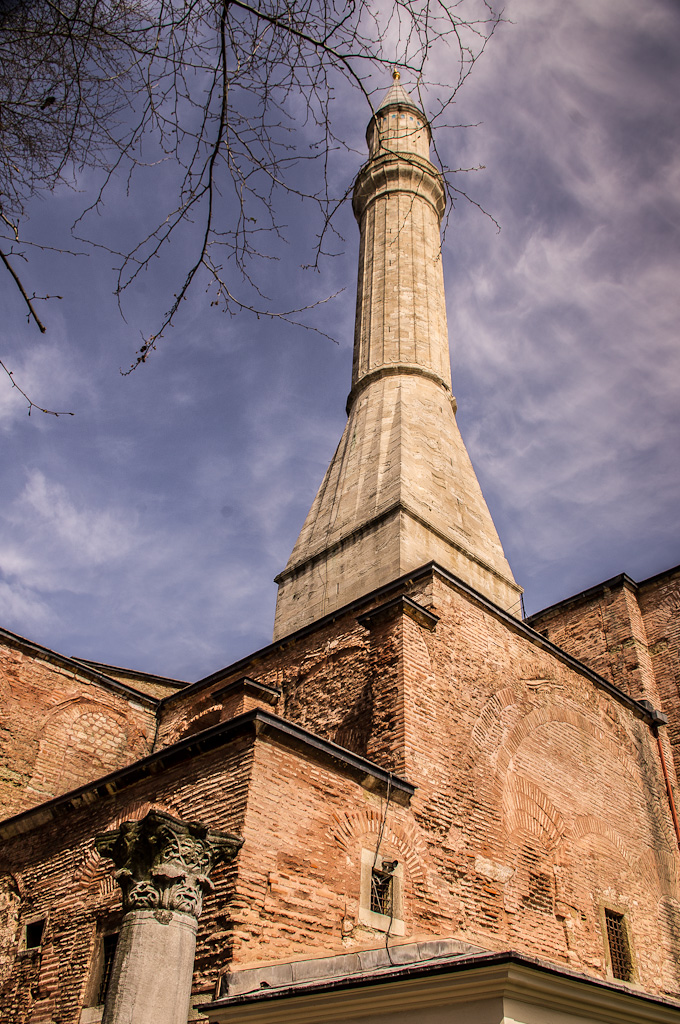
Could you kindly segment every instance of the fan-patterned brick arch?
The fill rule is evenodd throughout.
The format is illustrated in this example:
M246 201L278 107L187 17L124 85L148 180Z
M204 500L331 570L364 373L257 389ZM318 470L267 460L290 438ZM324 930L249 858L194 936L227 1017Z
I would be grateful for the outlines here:
M524 776L510 773L507 777L503 795L503 807L506 829L509 834L520 831L534 835L550 850L554 849L563 838L567 826L561 814L541 788Z
M473 728L471 736L471 746L488 754L498 747L502 741L503 729L501 722L502 713L510 707L519 703L519 698L514 689L509 686L497 691L485 704Z
M618 762L627 775L639 782L638 772L633 767L637 753L627 742L624 746L621 740L614 738L609 730L574 708L564 706L561 702L551 701L528 713L515 727L503 743L497 757L496 770L500 775L505 775L509 768L511 760L524 741L528 739L542 726L553 724L563 724L572 726L592 739L600 750L604 751Z
M362 840L372 839L376 844L382 831L382 844L396 851L406 867L414 885L424 885L426 873L427 848L413 826L409 824L403 827L389 821L390 811L383 830L383 814L371 807L352 813L335 814L333 822L328 831L328 837L342 847L351 858L357 857Z
M583 815L576 818L570 833L570 837L574 843L578 844L586 836L600 836L609 841L617 850L623 860L630 865L630 853L621 835L609 824L596 816L588 815Z
M140 730L123 713L94 701L75 699L59 705L51 710L44 718L40 730L40 745L29 787L45 799L68 791L118 768L147 753L147 742Z

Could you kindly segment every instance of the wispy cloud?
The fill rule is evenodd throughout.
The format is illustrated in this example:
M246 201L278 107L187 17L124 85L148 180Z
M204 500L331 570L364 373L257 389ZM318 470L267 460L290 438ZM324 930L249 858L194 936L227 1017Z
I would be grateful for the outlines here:
M460 182L500 221L502 231L461 200L452 216L445 244L445 271L459 421L515 572L533 610L623 570L641 579L680 560L676 528L680 491L677 442L680 412L680 292L676 280L680 251L680 9L671 0L573 0L510 0L503 25L459 97L459 119L481 127L437 135L450 166L486 166ZM0 387L3 459L0 463L0 613L6 626L66 652L194 678L265 644L271 635L275 590L271 577L284 565L344 425L344 402L350 384L357 235L349 205L342 223L348 251L311 279L298 269L309 257L297 247L309 228L294 204L285 214L299 229L267 280L269 295L283 307L347 286L344 295L320 310L319 323L339 340L339 346L281 323L221 317L198 292L186 305L184 318L149 365L128 378L119 376L159 300L160 270L147 274L123 324L109 290L108 265L96 256L67 264L35 263L36 290L63 294L48 346L25 331L22 309L8 317L6 340L22 379L45 405L73 407L78 415L67 421L29 420L18 396ZM109 212L126 230L141 211L120 195ZM70 197L41 210L51 230L68 221ZM364 114L353 108L339 113L346 123L360 115L355 137L361 144ZM338 181L362 159L338 154Z
M447 240L450 321L454 343L454 379L458 387L464 433L496 513L501 536L508 542L517 577L528 585L528 603L535 608L569 593L569 587L594 583L614 572L651 573L680 558L675 532L680 485L675 449L680 403L679 291L676 284L680 239L680 132L678 124L680 13L673 4L598 3L548 4L519 0L507 9L513 23L502 28L461 101L467 120L481 120L484 126L460 139L464 163L483 162L490 170L475 177L473 192L502 224L501 235L461 205L455 228Z

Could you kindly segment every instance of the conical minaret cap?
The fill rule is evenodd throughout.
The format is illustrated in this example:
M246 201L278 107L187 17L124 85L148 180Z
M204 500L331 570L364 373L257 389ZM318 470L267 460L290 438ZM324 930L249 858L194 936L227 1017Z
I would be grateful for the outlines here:
M429 151L431 139L431 130L426 116L421 108L401 85L399 72L395 70L393 74L393 83L378 106L367 127L366 138L369 150L369 162L374 158L387 153L410 153L429 161Z
M400 72L396 69L393 73L393 82L383 99L376 110L376 114L388 107L396 104L409 107L415 110L423 117L425 116L421 108L413 99L400 83Z

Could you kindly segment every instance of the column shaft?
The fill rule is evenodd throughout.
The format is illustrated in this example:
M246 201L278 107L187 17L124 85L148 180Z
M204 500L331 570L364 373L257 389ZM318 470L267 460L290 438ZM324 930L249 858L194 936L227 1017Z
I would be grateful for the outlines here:
M108 989L102 1024L186 1024L189 1012L196 942L197 920L191 915L169 911L135 910L125 916L118 942L113 970Z

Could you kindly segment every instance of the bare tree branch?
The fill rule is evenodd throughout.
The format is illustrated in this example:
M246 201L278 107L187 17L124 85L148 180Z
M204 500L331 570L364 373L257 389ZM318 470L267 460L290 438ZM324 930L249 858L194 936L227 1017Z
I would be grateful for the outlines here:
M488 0L399 0L384 4L369 0L87 0L9 0L0 11L0 216L10 245L23 240L27 205L34 196L77 184L85 167L100 177L73 229L75 237L117 257L115 292L120 303L144 272L182 246L187 262L158 326L143 339L131 369L144 362L176 320L185 298L197 285L212 293L210 301L232 314L242 311L286 320L320 331L308 318L324 298L290 311L273 308L263 291L263 266L276 259L289 231L281 216L288 197L304 205L317 240L306 266L314 269L341 244L335 218L352 184L338 176L334 150L355 151L355 126L341 132L333 104L355 92L371 116L375 97L389 86L387 72L401 67L434 123L443 118L503 16ZM125 182L129 193L147 174L161 175L170 200L157 221L147 220L128 248L112 245L94 221L115 182ZM1 258L38 328L44 332L27 288L5 254ZM470 196L453 184L455 171L442 166L451 201Z
M27 394L17 383L14 378L13 371L10 371L2 360L0 360L0 367L5 373L9 379L13 388L19 391L26 401L28 408L28 415L30 416L33 409L48 415L56 417L63 416L74 416L74 412L57 411L51 410L40 406L31 399Z
M26 292L22 283L4 252L0 249L0 259L11 276L28 308L30 317L34 320L41 333L46 333L46 328L39 318L32 303L31 299Z

